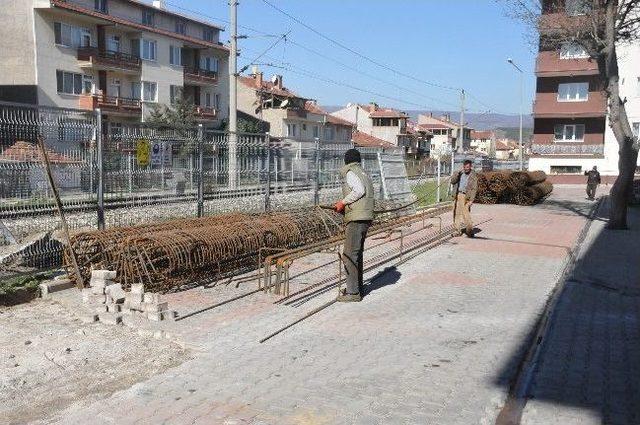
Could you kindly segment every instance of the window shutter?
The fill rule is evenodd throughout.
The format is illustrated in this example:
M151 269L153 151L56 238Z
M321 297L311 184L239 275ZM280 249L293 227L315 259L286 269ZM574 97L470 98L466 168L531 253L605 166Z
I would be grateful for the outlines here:
M54 24L55 42L57 44L62 44L62 36L61 25L59 22L55 22Z
M74 81L73 88L73 93L76 94L81 94L82 92L83 86L82 75L80 74L73 74Z
M61 93L62 92L64 91L64 81L63 72L59 70L56 71L57 87L57 91Z

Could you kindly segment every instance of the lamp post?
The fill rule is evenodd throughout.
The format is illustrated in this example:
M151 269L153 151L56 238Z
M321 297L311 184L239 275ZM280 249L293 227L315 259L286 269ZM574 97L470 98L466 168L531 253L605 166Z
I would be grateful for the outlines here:
M520 67L513 61L512 58L507 59L508 63L512 65L520 74L520 95L519 130L519 167L522 172L523 169L523 102L524 82L523 77L524 73Z

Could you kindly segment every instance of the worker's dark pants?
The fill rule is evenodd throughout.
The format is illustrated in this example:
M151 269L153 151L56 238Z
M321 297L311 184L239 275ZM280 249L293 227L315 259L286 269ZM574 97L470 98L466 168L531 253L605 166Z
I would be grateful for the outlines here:
M587 184L587 187L586 192L589 199L594 199L596 194L597 184Z
M346 224L345 241L342 259L346 273L346 290L347 294L357 294L362 292L363 282L363 254L366 235L371 223L370 221L353 221Z

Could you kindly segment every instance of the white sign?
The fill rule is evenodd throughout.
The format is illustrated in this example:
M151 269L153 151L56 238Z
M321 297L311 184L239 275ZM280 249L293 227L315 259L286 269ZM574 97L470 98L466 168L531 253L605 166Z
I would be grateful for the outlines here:
M164 166L169 168L172 164L172 157L171 144L157 142L152 144L151 151L151 162L152 166L162 166L162 160L164 160Z

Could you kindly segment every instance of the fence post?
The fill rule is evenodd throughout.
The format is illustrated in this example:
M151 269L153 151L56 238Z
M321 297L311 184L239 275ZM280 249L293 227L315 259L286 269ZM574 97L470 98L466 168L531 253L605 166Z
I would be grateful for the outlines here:
M102 114L99 108L96 111L96 129L97 151L97 172L98 176L97 189L97 222L99 230L104 230L105 226L104 201L104 154L102 122Z
M198 164L197 168L198 172L198 176L197 183L198 181L197 196L197 217L202 217L204 214L204 198L203 200L204 192L203 165L204 136L203 125L199 123L198 128Z
M271 178L271 151L270 138L270 134L267 132L265 135L265 140L267 151L267 155L266 159L267 167L266 180L265 187L266 185L264 204L264 211L269 213L270 209L270 200Z
M319 138L315 138L315 166L314 199L314 205L319 205L320 201L320 196L319 192L320 188L320 143Z
M437 172L437 203L441 202L441 159L439 155L438 157Z

